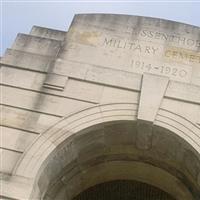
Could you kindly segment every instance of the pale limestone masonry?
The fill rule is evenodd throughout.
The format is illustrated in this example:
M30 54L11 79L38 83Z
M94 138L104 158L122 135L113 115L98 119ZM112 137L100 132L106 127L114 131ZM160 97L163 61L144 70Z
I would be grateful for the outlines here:
M81 14L75 16L71 25L67 32L34 26L29 34L18 34L14 44L2 56L0 69L1 79L1 199L20 200L32 199L69 200L90 187L107 181L120 180L134 180L154 186L167 193L177 200L200 200L200 28L185 24L159 19L133 16L102 14Z

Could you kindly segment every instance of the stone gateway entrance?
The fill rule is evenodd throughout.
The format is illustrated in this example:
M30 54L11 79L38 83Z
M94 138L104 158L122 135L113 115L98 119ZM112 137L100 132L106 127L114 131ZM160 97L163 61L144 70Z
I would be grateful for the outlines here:
M18 34L13 46L7 50L1 60L1 86L2 94L1 111L2 115L1 126L2 139L1 154L3 161L1 167L1 178L2 190L0 195L3 199L20 200L30 199L35 200L109 200L200 200L200 28L185 24L159 19L134 16L103 14L81 14L75 16L70 27L67 32L34 26L29 34Z

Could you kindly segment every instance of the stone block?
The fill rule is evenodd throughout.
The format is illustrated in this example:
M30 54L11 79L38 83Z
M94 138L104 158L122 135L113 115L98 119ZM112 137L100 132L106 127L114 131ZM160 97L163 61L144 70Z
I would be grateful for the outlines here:
M22 154L22 152L13 151L8 149L1 149L0 147L0 170L2 173L11 174L14 168L14 167L21 156Z
M4 198L5 196L5 200L10 199L24 199L22 200L28 199L31 192L32 184L33 184L32 180L28 179L24 177L16 176L12 175L5 175L1 180L1 185L2 187L1 194Z
M18 50L33 53L48 56L56 56L60 48L60 41L50 39L39 37L23 34L18 34L16 39L14 43L11 48L15 50Z
M67 32L65 31L57 30L43 27L37 26L33 26L30 32L30 35L46 38L50 39L59 40L61 41L64 40L65 37Z
M81 99L85 101L91 101L89 102L99 103L101 100L102 94L104 90L104 86L102 85L92 83L88 82L86 82L83 80L69 79L69 80L67 83L66 87L64 91L64 94L69 97L74 98Z
M143 121L138 121L137 124L137 132L136 141L136 145L138 149L148 150L151 149L152 145L152 135L153 135L152 131L153 127L152 126L149 122Z
M195 85L190 84L182 83L175 81L170 81L165 94L166 97L179 100L186 101L199 104L200 102L200 87Z
M7 49L5 54L2 60L1 59L2 64L8 65L12 65L12 66L30 70L42 72L47 72L53 59L52 57L41 55L33 53L30 53L22 51L10 49Z
M177 114L178 115L183 116L188 120L195 122L197 121L199 113L199 105L191 102L187 102L178 100L171 98L173 99L168 98L164 98L160 106L161 109L165 109L172 112ZM188 93L188 95L188 100L190 97Z
M135 91L126 90L118 88L111 87L105 86L104 85L103 93L101 98L100 101L102 104L109 103L129 103L127 102L138 103L139 101L139 92Z
M2 76L1 83L5 85L12 86L16 86L14 87L20 88L34 90L40 90L42 86L45 79L45 74L35 72L26 70L22 70L17 68L12 68L4 66L3 65L1 70Z
M1 122L3 126L8 126L8 127L12 125L13 128L21 129L37 133L41 133L44 131L59 120L60 120L60 117L53 116L45 114L43 114L31 111L21 109L17 108L14 108L6 106L2 106L1 109L2 118Z
M64 90L66 83L68 79L68 77L52 73L48 73L46 77L45 81L43 85L43 87L50 89L52 89L62 91Z
M140 76L136 74L122 71L118 70L111 69L107 68L96 67L92 66L88 71L86 75L85 80L94 82L99 83L101 83L112 86L116 86L122 88L126 88L130 89L139 90L141 82L141 76Z
M159 109L163 98L165 94L166 89L168 85L168 78L164 77L162 77L150 74L145 74L143 75L141 91L138 114L138 119L141 120L145 121L152 122L154 121L158 110ZM148 96L151 95L150 97Z
M7 127L0 127L1 142L0 146L4 148L18 151L22 152L34 141L37 136L37 134L35 134L21 130L17 129L15 129ZM11 137L12 139L12 140L10 139Z
M5 105L18 108L19 109L26 109L30 111L43 113L44 114L51 115L59 117L65 116L70 114L82 108L82 109L91 105L94 105L91 103L82 101L69 98L59 97L60 96L51 95L43 93L43 94L36 91L26 90L15 88L2 86L2 93L4 94L2 98L2 103ZM64 106L67 104L69 107Z

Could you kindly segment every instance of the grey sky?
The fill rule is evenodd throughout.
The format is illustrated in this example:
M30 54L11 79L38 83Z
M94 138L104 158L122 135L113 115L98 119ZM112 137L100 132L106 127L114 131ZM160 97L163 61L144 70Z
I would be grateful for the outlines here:
M61 30L67 30L73 18L74 14L81 13L108 13L127 14L134 15L147 16L167 19L195 25L200 27L200 1L139 1L99 1L95 0L91 1L48 1L22 1L0 0L1 4L1 30L0 34L1 38L1 49L0 54L2 55L5 51L5 49L10 47L19 32L24 33L28 33L33 25L37 25Z

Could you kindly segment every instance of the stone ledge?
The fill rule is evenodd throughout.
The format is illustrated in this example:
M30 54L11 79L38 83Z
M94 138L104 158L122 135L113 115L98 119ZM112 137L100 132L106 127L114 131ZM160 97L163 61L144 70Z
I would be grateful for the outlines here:
M61 42L57 40L49 39L36 36L29 35L25 34L19 33L16 38L15 41L12 46L11 49L24 51L27 52L34 53L42 55L51 56L56 56L60 48L61 44Z
M1 64L4 65L9 65L14 66L28 70L30 69L31 70L43 72L47 72L49 67L51 63L54 59L52 56L46 56L35 53L20 51L22 50L7 49L5 53L5 54L1 60Z
M65 37L67 33L68 32L54 29L52 29L44 27L37 26L33 26L30 32L30 35L37 36L49 39L59 40L60 41L64 40Z

